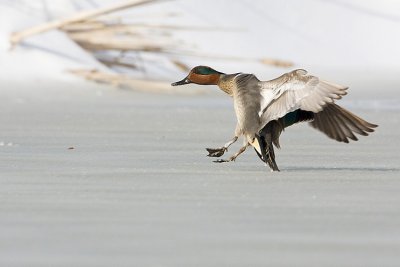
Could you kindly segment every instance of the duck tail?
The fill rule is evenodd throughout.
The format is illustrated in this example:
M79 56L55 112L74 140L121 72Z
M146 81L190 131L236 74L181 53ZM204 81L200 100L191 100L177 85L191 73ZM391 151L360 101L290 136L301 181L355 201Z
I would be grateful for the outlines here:
M259 136L257 135L256 137L260 147L261 155L260 154L256 149L256 151L261 160L262 160L269 165L270 169L273 171L280 171L276 163L275 158L274 150L272 142L267 140L269 138L265 138L265 136Z

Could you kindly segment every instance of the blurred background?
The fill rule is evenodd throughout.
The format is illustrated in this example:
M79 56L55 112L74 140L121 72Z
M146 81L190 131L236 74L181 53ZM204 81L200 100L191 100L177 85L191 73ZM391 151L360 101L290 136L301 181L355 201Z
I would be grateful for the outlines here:
M182 88L169 88L168 83L182 77L194 65L209 65L224 72L253 72L263 79L268 79L294 68L304 68L322 77L348 85L356 92L367 91L395 90L399 84L400 56L398 49L400 41L400 2L390 0L378 1L324 1L318 0L296 1L193 1L135 1L87 0L83 1L67 0L50 1L44 0L1 0L0 36L1 80L12 80L15 76L22 77L26 80L71 79L74 75L139 90L172 91ZM27 35L13 36L39 25L47 25L56 20L62 20L60 25ZM90 12L104 10L94 16L87 16ZM80 19L70 21L80 15L85 15ZM122 8L112 9L122 3ZM142 83L148 81L166 83ZM9 39L15 38L13 45Z

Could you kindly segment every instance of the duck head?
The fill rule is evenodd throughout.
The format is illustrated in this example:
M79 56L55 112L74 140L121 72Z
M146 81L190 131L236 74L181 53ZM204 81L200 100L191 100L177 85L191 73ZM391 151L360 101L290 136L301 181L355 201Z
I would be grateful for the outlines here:
M180 81L170 84L173 86L185 85L186 84L193 83L201 85L217 85L221 75L225 74L223 73L215 70L207 66L195 66L189 73L185 78Z

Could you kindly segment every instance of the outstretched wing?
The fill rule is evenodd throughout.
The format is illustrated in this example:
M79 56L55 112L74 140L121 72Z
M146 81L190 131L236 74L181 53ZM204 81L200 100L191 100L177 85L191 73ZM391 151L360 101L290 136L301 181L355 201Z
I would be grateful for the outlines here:
M346 94L346 87L320 80L318 77L307 75L307 71L299 69L283 75L274 80L263 82L261 84L261 93L262 97L260 113L259 114L262 123L262 127L270 121L279 119L289 113L299 109L316 113L320 112L327 104L332 103Z
M335 104L328 104L321 112L314 114L314 120L310 122L311 126L319 130L325 134L329 137L338 141L348 143L350 139L356 141L358 140L354 133L356 133L365 136L369 133L374 131L374 129L377 125L368 122L364 120L343 108Z

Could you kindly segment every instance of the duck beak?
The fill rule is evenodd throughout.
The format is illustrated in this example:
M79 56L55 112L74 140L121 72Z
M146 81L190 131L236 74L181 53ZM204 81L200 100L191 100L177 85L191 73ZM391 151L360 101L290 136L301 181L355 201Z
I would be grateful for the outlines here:
M183 85L191 83L191 81L187 78L189 77L185 77L183 80L172 83L171 86L176 86Z

